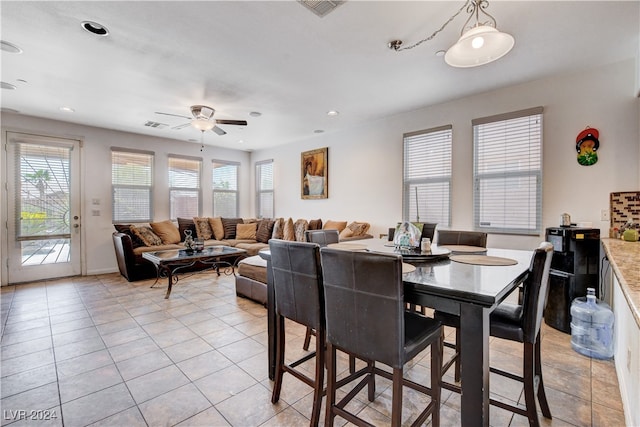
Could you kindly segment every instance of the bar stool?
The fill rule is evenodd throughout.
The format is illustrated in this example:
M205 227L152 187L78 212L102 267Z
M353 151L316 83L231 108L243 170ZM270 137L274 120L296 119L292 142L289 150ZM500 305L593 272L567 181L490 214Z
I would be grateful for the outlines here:
M363 387L368 384L368 400L374 401L375 375L380 375L392 380L392 427L401 426L402 396L403 385L431 396L430 402L412 425L421 425L431 415L433 426L439 426L439 418L443 331L440 322L413 311L405 310L401 256L347 251L329 248L321 248L321 257L324 279L325 308L327 343L327 379L326 426L333 426L336 414L355 425L363 426L371 424L346 410L346 406ZM342 400L336 403L336 352L337 348L368 361L361 380ZM403 377L403 365L431 345L431 388L418 384ZM392 374L375 366L376 360L393 368Z

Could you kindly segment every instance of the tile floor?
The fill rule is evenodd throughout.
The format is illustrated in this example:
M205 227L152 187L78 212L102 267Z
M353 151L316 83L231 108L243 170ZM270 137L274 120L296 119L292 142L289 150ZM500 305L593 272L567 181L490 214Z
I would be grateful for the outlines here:
M268 380L266 362L266 308L235 295L233 276L217 278L215 274L200 274L184 279L175 287L169 300L165 300L163 286L150 290L151 281L129 283L118 274L47 281L0 288L1 328L1 425L92 426L291 426L308 425L312 398L310 387L286 375L280 402L272 406L270 400L272 382ZM591 360L570 350L569 336L543 326L543 365L547 394L554 417L552 421L541 418L544 426L624 426L624 418L613 362ZM390 402L389 382L378 378L376 402L369 403L363 393L350 407L377 425L388 425ZM520 369L519 347L497 339L492 341L491 362ZM443 426L459 425L459 395L444 390L441 412ZM518 384L492 376L492 392L502 399L520 399L521 390ZM492 426L526 426L526 418L491 407ZM421 353L405 370L413 380L427 380L429 372L429 355ZM287 328L289 356L301 352L304 329L290 323ZM405 394L405 419L416 413L419 397ZM341 369L347 366L343 359Z

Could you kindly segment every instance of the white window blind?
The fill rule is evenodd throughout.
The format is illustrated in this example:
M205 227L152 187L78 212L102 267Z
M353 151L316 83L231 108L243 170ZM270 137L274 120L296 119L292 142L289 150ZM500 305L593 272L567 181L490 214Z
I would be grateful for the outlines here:
M273 168L273 159L256 163L256 216L259 218L274 218L274 191Z
M474 225L477 230L490 232L537 235L541 233L542 169L542 107L496 116L473 120L474 156Z
M150 152L134 151L112 148L112 189L113 193L112 206L112 219L114 223L129 222L147 222L152 220L152 204L153 166L154 154Z
M170 218L174 220L178 218L192 218L200 215L200 187L202 163L202 159L169 155L168 160L169 186L170 214Z
M443 226L449 226L451 214L450 205L452 162L452 126L448 125L432 129L404 134L403 219L411 221L436 223Z
M212 160L213 175L212 179L213 197L213 212L214 216L218 216L232 218L238 217L238 204L239 200L238 187L238 179L239 163L216 160Z

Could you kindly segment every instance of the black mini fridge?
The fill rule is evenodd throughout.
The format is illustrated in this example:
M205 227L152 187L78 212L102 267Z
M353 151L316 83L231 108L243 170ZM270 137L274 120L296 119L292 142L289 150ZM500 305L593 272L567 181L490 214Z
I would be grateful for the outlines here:
M546 228L546 240L553 244L554 250L549 278L549 288L546 307L544 313L545 324L566 333L571 333L570 323L571 319L570 310L573 299L585 296L589 287L596 289L596 296L599 297L599 250L600 230L591 228L565 227Z

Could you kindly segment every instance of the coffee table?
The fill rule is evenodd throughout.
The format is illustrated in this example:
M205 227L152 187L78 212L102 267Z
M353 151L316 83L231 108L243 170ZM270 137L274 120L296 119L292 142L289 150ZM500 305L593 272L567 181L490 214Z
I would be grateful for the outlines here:
M220 277L220 268L224 267L224 274L229 275L233 273L233 269L239 260L246 257L246 250L227 246L214 246L210 247L206 247L201 251L189 251L185 249L168 250L152 252L144 252L141 256L154 264L157 270L157 279L152 288L156 285L159 279L166 276L168 280L168 286L165 299L169 298L174 282L177 283L178 279L177 274L197 264L204 266L196 272L215 270Z

